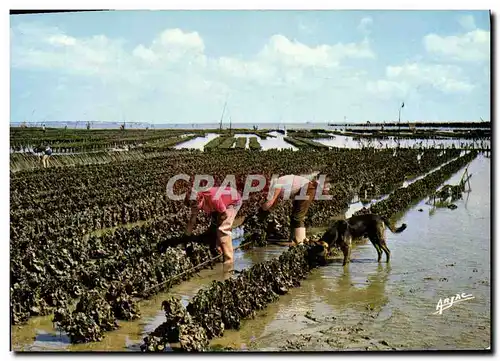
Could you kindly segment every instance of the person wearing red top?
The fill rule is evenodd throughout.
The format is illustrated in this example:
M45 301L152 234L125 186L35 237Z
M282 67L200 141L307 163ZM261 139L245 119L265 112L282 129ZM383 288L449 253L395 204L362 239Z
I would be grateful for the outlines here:
M224 257L224 263L227 264L233 263L232 226L235 218L241 206L241 196L237 190L229 186L224 188L218 187L213 187L205 191L197 193L196 201L190 201L190 194L186 195L186 200L191 206L191 216L186 229L186 234L191 235L194 226L196 222L197 216L200 210L204 211L205 213L215 215L217 219L217 241L216 245L218 251L223 253Z

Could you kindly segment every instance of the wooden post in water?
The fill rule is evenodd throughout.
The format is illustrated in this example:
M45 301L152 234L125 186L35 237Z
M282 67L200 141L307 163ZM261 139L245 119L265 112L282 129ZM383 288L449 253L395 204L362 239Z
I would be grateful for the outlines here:
M227 103L227 99L224 104L224 105L220 121L220 131L222 131L222 126L223 118Z
M471 191L470 180L469 180L471 176L471 175L468 174L468 169L466 169L467 177L466 181L467 181L469 187L468 191L470 192Z
M469 187L468 192L470 192L471 191L470 180L469 180L472 175L468 173L468 166L467 166L461 179L460 184L461 185L465 184L467 181L467 183Z

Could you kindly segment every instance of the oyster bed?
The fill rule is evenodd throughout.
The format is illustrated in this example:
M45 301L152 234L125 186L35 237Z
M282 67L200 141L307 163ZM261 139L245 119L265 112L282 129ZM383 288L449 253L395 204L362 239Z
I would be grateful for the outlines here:
M265 308L267 304L276 301L280 295L286 294L290 288L300 286L300 280L306 278L309 271L319 265L324 264L324 250L321 245L312 243L304 246L292 247L277 258L254 266L244 271L238 277L221 282L215 281L207 288L199 291L185 309L181 304L180 300L172 297L164 301L162 305L165 311L166 321L145 337L140 349L144 352L164 352L170 343L178 343L181 351L207 351L210 339L222 336L225 329L239 329L242 319L254 317L256 311ZM478 151L471 151L405 188L398 189L387 198L375 204L369 209L360 210L354 214L373 212L389 218L395 214L408 208L412 203L430 194L448 178L474 159L478 155Z
M477 157L478 151L470 151L470 152L447 164L423 178L418 180L407 187L398 189L391 194L388 198L374 204L368 209L362 209L354 214L371 213L377 214L389 218L407 208L414 202L434 193L436 189L452 175L458 171Z
M145 352L161 352L167 349L168 344L179 343L180 351L207 351L210 338L221 337L226 329L239 329L243 319L254 317L257 310L265 309L266 305L277 300L279 296L287 293L290 288L299 287L301 280L306 278L310 270L320 264L323 247L319 245L304 245L290 248L277 258L255 265L243 271L236 277L221 282L215 281L208 287L199 291L185 309L178 298L170 297L161 304L165 312L166 321L155 329L152 333L145 337L140 349Z
M158 291L168 289L169 285L161 283L175 275L183 275L174 281L179 282L190 277L189 268L204 262L212 256L206 234L208 228L201 219L195 231L196 242L179 241L188 217L188 210L179 202L170 200L164 193L169 177L176 174L214 174L217 184L228 174L233 174L236 168L237 187L242 191L246 174L264 174L269 180L273 174L322 172L332 176L331 201L314 202L311 206L306 226L322 226L345 209L354 195L367 184L375 184L376 192L387 193L400 186L405 179L424 173L459 155L460 150L426 150L421 158L416 158L420 151L406 149L392 150L336 150L323 151L274 151L246 153L213 151L209 156L202 153L173 153L139 162L129 161L101 165L79 166L69 169L51 169L16 173L11 176L10 244L11 248L11 324L23 324L29 317L56 312L57 319L71 330L76 322L93 326L95 319L85 312L90 309L83 303L95 299L95 291L108 303L116 319L132 319L140 315L133 298L147 297ZM240 214L247 217L245 228L249 240L257 245L265 245L265 234L287 239L291 201L283 202L273 212L266 226L256 218L256 210L266 194L253 193L243 205ZM149 221L145 225L132 228L119 227L116 231L97 235L93 232L139 221ZM79 343L88 339L79 330L74 337ZM98 331L87 340L102 337ZM173 192L183 191L183 186L177 186ZM80 305L74 311L72 306L79 301Z

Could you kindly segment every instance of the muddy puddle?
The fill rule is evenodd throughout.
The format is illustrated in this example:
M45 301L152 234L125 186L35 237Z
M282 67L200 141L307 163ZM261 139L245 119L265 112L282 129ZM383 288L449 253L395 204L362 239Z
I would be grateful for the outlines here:
M455 202L457 209L434 208L423 199L398 217L397 224L407 223L408 228L400 234L387 233L388 243L392 256L390 263L376 261L377 253L369 241L356 245L352 252L352 263L347 267L342 267L340 258L327 266L314 270L299 288L291 289L289 293L257 314L255 319L243 321L240 331L227 330L222 338L211 340L213 348L228 347L240 350L276 351L281 350L311 351L334 350L365 350L484 349L490 345L490 221L490 159L480 155L469 166L471 192L464 194L464 199ZM14 350L49 351L138 351L142 338L165 320L160 305L168 293L161 293L153 298L140 303L142 319L131 322L120 322L121 328L105 334L102 342L72 346L64 334L56 330L48 317L33 318L26 326L12 327L12 341ZM168 294L180 297L185 304L200 289L214 280L222 280L227 276L219 263L212 269L204 270L190 280L173 287ZM277 256L287 248L274 245L245 251L236 250L234 269L240 270ZM454 304L440 313L436 307L440 299L450 298L458 294L474 298ZM445 183L457 184L463 173L463 168ZM351 204L350 214L354 213L356 207Z

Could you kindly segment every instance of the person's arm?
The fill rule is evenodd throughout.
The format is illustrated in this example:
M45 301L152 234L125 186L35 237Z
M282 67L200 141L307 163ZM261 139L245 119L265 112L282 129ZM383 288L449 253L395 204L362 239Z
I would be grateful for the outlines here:
M193 206L191 209L191 215L186 228L186 235L191 235L194 227L195 226L197 217L199 210L197 206Z
M273 196L270 200L266 202L262 205L262 209L265 211L268 211L275 203L279 196L281 192L281 189L279 188L275 188Z

